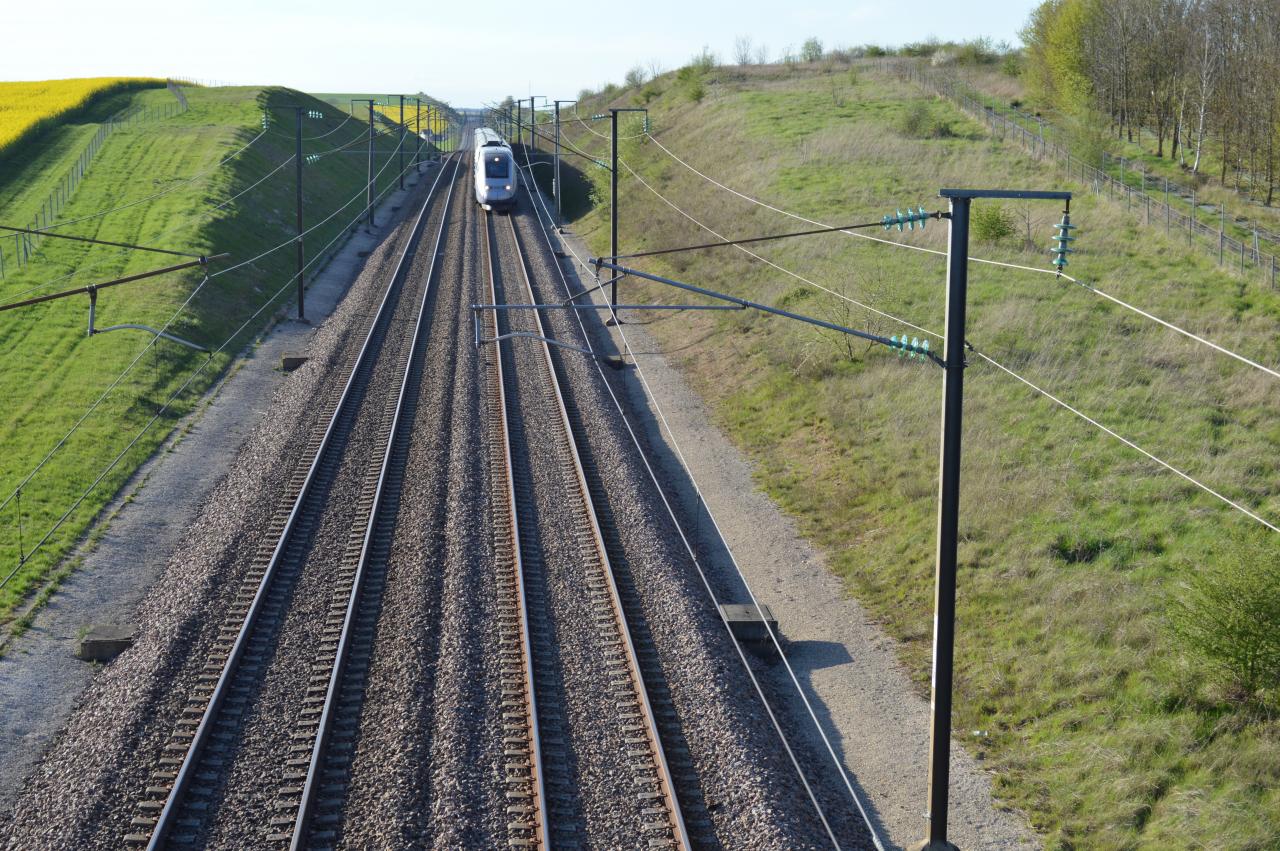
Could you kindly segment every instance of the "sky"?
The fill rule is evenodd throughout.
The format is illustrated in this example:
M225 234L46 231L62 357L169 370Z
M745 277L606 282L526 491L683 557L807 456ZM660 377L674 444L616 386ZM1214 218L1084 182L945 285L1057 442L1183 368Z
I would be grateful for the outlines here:
M41 3L12 4L3 14L7 37L0 55L0 80L31 80L96 76L174 76L216 83L283 85L311 92L424 92L461 107L482 105L507 95L571 99L582 89L619 81L632 66L677 68L706 46L728 62L739 35L766 46L771 59L814 35L828 47L871 43L897 45L934 36L947 41L984 36L1013 43L1036 0L994 0L986 2L823 0L741 0L719 3L668 0L593 3L544 0L538 4L413 2L391 0L365 5L346 0L231 0L156 3L139 0L55 0L47 6ZM39 33L37 38L14 38L14 34Z

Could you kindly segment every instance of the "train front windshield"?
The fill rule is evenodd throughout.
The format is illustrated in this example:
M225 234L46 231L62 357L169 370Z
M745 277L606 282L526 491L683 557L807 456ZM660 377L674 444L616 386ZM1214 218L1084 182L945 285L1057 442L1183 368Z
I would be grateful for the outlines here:
M507 179L510 174L509 162L506 157L498 155L485 157L485 176L489 179Z

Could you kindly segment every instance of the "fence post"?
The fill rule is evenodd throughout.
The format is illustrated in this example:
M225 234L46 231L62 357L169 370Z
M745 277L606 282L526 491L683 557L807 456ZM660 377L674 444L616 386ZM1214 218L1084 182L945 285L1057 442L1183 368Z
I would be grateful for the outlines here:
M1151 225L1151 200L1149 195L1144 195L1145 201L1145 222L1148 227Z
M1220 210L1219 255L1218 259L1221 266L1223 262L1225 226L1225 206L1221 206Z
M1196 194L1192 189L1191 198L1191 205L1190 214L1188 218L1188 245L1192 245L1192 240L1195 217L1196 209L1197 211Z
M1270 257L1270 285L1273 290L1276 286L1276 258L1274 254Z

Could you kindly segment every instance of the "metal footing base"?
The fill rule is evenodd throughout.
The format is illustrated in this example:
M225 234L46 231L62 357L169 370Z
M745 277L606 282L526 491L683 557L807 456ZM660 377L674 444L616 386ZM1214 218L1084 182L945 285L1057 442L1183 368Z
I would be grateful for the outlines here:
M926 840L909 846L908 851L959 851L959 847L947 841L933 840Z

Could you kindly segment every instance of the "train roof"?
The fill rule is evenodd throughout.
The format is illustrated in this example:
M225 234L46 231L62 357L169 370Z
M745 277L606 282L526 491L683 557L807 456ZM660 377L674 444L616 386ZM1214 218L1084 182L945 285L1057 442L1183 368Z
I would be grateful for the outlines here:
M482 127L475 131L475 142L477 148L494 146L509 147L506 141L497 132L490 128L486 127Z

